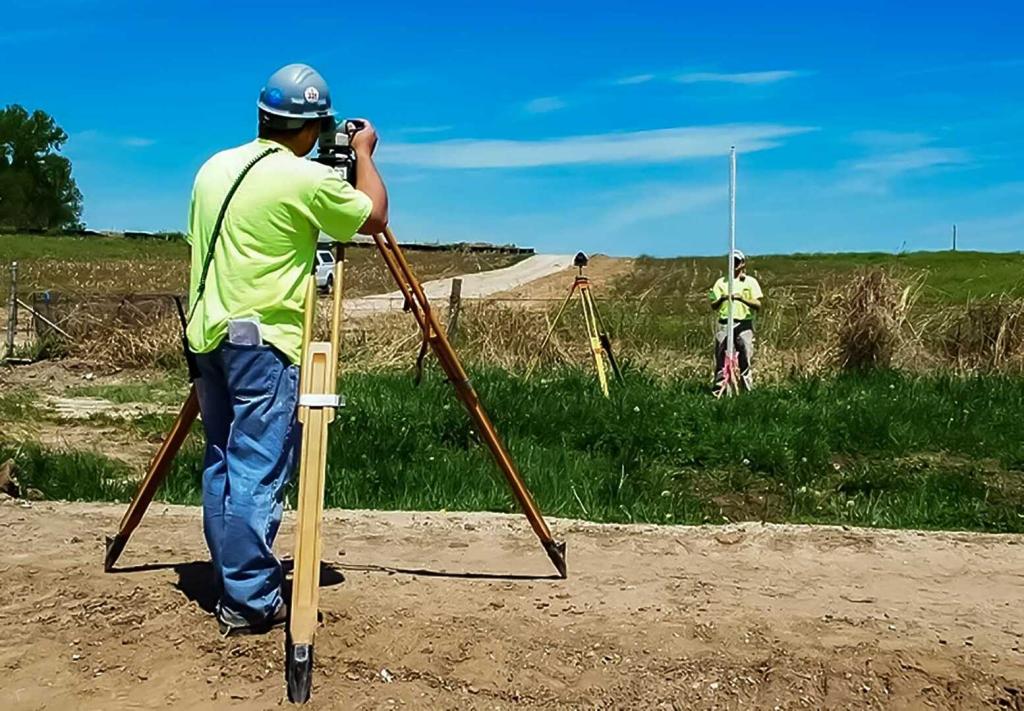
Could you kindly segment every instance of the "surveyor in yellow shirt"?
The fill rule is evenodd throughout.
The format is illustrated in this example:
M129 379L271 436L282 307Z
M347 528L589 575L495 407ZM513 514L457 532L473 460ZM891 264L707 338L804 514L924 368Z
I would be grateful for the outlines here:
M709 292L712 310L718 313L718 326L716 330L715 369L715 389L717 393L723 381L727 342L729 313L731 308L734 324L734 342L739 361L742 386L749 390L752 386L752 364L754 353L754 326L756 315L760 309L763 292L757 279L746 273L747 265L745 255L736 249L733 254L734 269L733 294L729 299L727 275L719 278Z
M294 63L274 72L260 94L257 111L259 138L213 155L199 170L193 187L188 237L192 252L187 340L198 370L196 385L206 438L203 478L203 522L219 592L217 615L223 634L259 632L286 621L286 612L281 594L282 568L271 549L281 520L283 496L296 462L299 439L297 404L306 284L313 267L318 236L322 232L339 241L349 241L356 233L377 234L387 225L388 196L372 159L378 137L368 121L349 136L356 157L355 188L329 167L303 158L313 150L322 132L333 135L337 129L329 90L322 76L309 66Z

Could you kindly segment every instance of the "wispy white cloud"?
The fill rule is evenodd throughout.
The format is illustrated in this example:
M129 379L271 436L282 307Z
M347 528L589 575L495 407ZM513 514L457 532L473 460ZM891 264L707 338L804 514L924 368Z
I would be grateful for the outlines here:
M156 143L155 139L132 136L128 136L117 139L117 140L122 146L137 148L143 148L151 146Z
M873 149L869 155L846 163L841 168L846 174L839 184L840 190L876 194L889 193L893 182L903 177L914 175L924 175L935 171L966 165L971 161L971 156L965 149L931 146L932 139L926 135L915 133L900 133L871 131L854 134L854 140Z
M548 113L562 109L567 106L567 102L556 96L548 96L533 99L525 104L524 109L527 113L537 114Z
M614 232L645 222L668 218L691 212L717 202L725 202L728 196L722 186L697 186L689 184L655 184L640 187L627 202L621 202L602 216L595 228Z
M454 129L454 125L425 125L423 126L416 126L402 127L392 130L393 135L421 135L441 133Z
M907 150L919 147L932 142L932 137L926 134L918 132L901 132L885 130L861 130L853 133L850 138L852 142L873 151L900 150Z
M943 166L963 165L969 161L969 156L966 151L954 148L936 148L923 148L870 157L853 162L851 166L852 170L884 177L893 177L907 173Z
M69 138L69 142L74 143L78 142L110 145L114 145L129 148L146 148L155 144L157 140L149 138L136 136L126 136L113 135L93 129L88 129L72 134Z
M737 73L705 72L689 72L674 77L674 81L681 83L688 84L709 82L748 85L770 84L801 76L803 72L792 70L773 70L771 71L741 72Z
M657 78L655 74L649 73L637 74L616 79L611 82L614 85L622 86L635 85L651 82Z
M715 126L681 127L643 131L576 136L538 140L458 139L425 143L397 143L381 146L381 161L393 164L455 169L478 168L524 168L563 165L633 163L654 164L725 155L732 144L741 152L752 152L770 149L780 145L783 139L816 130L812 127L771 124L724 124Z

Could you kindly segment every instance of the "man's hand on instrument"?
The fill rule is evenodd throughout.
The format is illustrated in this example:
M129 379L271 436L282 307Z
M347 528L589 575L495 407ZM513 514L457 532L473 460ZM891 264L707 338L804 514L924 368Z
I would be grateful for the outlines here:
M378 135L375 128L369 120L361 118L354 120L361 124L361 127L350 133L350 143L353 149L358 153L364 153L372 156L377 146L378 140Z
M383 232L387 226L389 215L387 191L372 158L378 142L378 135L372 123L365 119L356 119L360 125L359 129L350 133L350 144L357 156L356 167L356 184L359 190L368 196L372 203L372 211L360 229L358 233L371 236Z

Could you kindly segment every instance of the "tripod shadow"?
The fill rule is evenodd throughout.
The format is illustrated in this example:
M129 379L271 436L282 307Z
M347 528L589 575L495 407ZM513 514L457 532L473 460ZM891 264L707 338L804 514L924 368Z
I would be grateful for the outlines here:
M219 596L219 588L212 565L209 561L193 561L180 563L150 564L117 568L111 571L112 574L125 574L166 570L174 570L178 577L175 588L182 592L190 601L194 601L203 610L211 614L215 611ZM321 561L320 568L320 587L330 587L341 584L346 580L337 566ZM282 595L287 602L291 600L291 572L293 568L293 561L289 559L281 562L285 577L282 587Z
M494 573L463 571L451 571L424 569L394 567L375 564L351 564L332 562L331 566L344 571L352 571L382 573L390 575L401 574L419 577L431 577L474 580L515 581L563 580L561 576L556 574L537 575L533 574Z

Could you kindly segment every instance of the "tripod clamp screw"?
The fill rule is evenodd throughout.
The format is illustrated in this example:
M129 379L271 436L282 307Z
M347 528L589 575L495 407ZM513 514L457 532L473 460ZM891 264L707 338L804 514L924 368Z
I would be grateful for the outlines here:
M321 394L308 393L300 395L298 403L299 407L324 408L341 408L345 406L345 399L343 395L333 394Z

